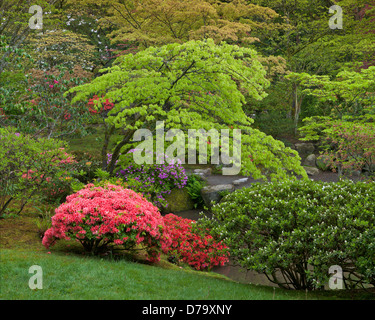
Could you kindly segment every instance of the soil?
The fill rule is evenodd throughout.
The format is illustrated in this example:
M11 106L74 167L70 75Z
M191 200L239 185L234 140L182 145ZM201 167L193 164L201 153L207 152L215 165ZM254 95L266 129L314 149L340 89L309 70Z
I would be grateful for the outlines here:
M6 248L25 247L35 249L42 249L41 239L35 221L36 219L31 217L25 216L18 216L20 217L9 218L0 220L0 248Z

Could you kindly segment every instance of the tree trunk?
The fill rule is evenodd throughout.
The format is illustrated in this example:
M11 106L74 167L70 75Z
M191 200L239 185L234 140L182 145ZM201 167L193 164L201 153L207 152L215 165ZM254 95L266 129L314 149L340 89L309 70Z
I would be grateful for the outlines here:
M298 84L294 84L293 87L294 95L293 100L294 118L294 131L296 136L298 132L298 126L299 118L301 110L301 106L303 98L302 93L299 98L298 93L298 88L299 90Z
M108 127L104 119L103 119L105 130L105 134L104 141L102 149L102 170L106 171L108 167L108 165L107 160L108 162L107 156L108 148L110 140L111 137L114 132L115 128L116 127L112 126L109 129Z

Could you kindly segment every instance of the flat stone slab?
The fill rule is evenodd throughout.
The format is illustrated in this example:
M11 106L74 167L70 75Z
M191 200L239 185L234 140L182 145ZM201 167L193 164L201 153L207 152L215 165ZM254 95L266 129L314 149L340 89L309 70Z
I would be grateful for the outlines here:
M220 185L214 185L203 187L201 190L201 194L206 206L210 208L212 205L212 201L216 202L215 203L219 202L222 198L223 197L222 192L233 192L235 189L233 184L224 184Z
M194 170L194 174L202 176L206 176L211 175L212 171L212 169L210 168L206 168L208 169L196 169Z
M240 179L234 180L232 183L235 185L239 185L248 181L248 178L242 178Z

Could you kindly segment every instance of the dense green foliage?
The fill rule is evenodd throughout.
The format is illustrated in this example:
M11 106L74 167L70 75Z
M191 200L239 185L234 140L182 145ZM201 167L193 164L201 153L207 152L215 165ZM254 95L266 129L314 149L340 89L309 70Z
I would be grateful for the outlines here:
M362 120L372 120L368 117L374 113L375 81L375 67L369 67L368 69L364 69L359 72L349 71L343 71L337 74L336 79L330 79L328 75L320 76L313 76L305 73L299 74L291 73L286 77L290 79L298 79L302 86L306 87L305 92L318 97L321 102L327 104L331 109L331 116L340 119L347 117Z
M204 204L204 201L201 194L201 190L206 184L206 182L199 176L193 174L189 176L186 183L186 187L189 195L194 202L194 207L197 208L202 208Z
M87 100L94 95L103 96L102 101L109 100L115 105L108 113L105 121L107 141L114 128L123 128L123 140L119 142L113 151L112 159L107 169L112 172L120 153L124 153L131 148L131 138L137 129L148 128L154 130L156 121L166 121L166 128L183 129L227 129L229 125L241 129L241 173L250 174L257 178L265 177L265 169L272 178L284 178L291 171L297 174L306 175L299 165L299 158L296 152L284 146L282 142L276 140L251 127L253 120L244 113L242 106L245 101L244 92L256 99L260 99L265 96L264 89L268 83L265 77L265 72L261 64L256 58L257 54L254 50L226 44L217 45L211 40L205 41L192 41L182 44L172 44L157 48L151 47L134 55L120 56L112 68L105 70L105 74L84 85L72 88L69 92L76 92L73 102ZM106 144L102 153L106 158ZM102 102L95 106L101 108Z
M375 249L373 240L375 233L375 183L354 183L350 181L344 181L337 183L328 183L308 181L286 181L277 183L256 184L249 188L244 188L228 195L212 209L213 217L199 220L203 225L221 237L230 248L231 257L245 268L266 274L270 280L285 288L306 289L310 290L324 286L329 277L328 270L331 265L340 265L344 272L344 282L347 288L368 284L375 285Z
M39 139L35 139L31 136L18 133L12 128L0 128L0 210L0 218L4 215L9 204L16 199L22 201L18 213L22 211L26 203L33 197L38 196L45 199L53 195L61 196L66 187L66 180L71 178L73 173L72 168L73 159L64 149L64 143L56 140L43 138Z

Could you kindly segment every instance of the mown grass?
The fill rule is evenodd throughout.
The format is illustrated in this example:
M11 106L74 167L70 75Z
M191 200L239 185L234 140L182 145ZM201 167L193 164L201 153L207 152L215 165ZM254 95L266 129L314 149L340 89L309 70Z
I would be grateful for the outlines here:
M2 283L1 290L1 298L12 299L108 299L116 300L121 299L133 300L154 299L175 299L179 300L208 299L267 299L272 297L272 291L256 288L249 290L248 286L200 275L182 270L170 270L128 261L102 259L91 257L65 256L53 253L49 254L44 253L9 250L3 250L1 254L2 263L1 268ZM35 264L41 266L43 270L43 290L31 290L28 286L29 277L28 270L30 266ZM288 298L283 293L279 298Z
M99 299L108 300L203 300L274 300L317 299L328 299L329 297L312 293L289 291L254 285L237 283L233 281L218 278L205 274L183 270L172 270L130 261L72 255L63 255L59 253L34 252L6 249L1 251L1 275L2 281L0 298L5 299L20 299L27 300L38 299L79 300L84 299L95 300ZM27 272L32 265L38 265L42 267L43 273L43 289L31 290L28 285L29 279L32 275Z

